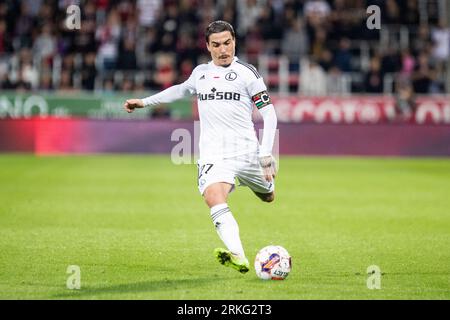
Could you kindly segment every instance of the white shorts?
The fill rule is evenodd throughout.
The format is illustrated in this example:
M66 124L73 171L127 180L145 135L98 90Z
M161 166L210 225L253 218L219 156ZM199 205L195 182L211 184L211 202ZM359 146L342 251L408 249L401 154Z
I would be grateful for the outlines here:
M230 192L234 190L235 186L235 178L237 178L241 186L248 186L252 191L260 193L270 193L274 191L275 186L274 181L270 182L266 181L256 153L253 153L226 159L214 160L209 161L200 159L197 163L198 171L198 187L199 191L202 195L208 186L214 183L223 182L231 184L232 188Z

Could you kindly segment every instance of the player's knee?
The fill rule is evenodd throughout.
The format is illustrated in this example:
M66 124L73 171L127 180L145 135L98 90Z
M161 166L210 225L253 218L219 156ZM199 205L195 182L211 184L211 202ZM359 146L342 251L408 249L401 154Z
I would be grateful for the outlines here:
M206 203L210 208L218 204L221 204L226 202L226 200L222 197L215 195L211 195L207 197L204 197L204 199Z
M227 199L226 194L221 188L217 188L216 186L212 187L208 187L205 191L203 195L204 199L206 203L209 207L226 202Z
M271 194L268 194L264 201L269 203L274 201L275 197L274 193L269 193Z
M259 197L262 201L267 202L269 203L274 201L275 197L275 196L274 192L270 192L272 193L262 194L258 194Z
M222 198L218 193L212 192L205 193L204 196L204 199L208 206L213 206L217 203L223 203Z

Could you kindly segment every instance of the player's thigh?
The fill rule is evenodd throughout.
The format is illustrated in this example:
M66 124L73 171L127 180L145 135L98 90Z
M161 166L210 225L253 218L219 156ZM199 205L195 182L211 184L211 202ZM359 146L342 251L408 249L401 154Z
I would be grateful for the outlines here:
M266 194L273 194L275 189L275 181L268 182L263 175L252 173L240 174L237 176L239 181L241 185L249 187L258 197L262 199L266 197Z
M241 184L241 185L248 186L256 195L262 199L268 194L273 194L275 189L275 181L269 182L265 179L263 172L256 155L249 155L241 163L240 167L236 174Z
M224 188L227 194L233 189L234 185L235 174L233 168L221 161L212 162L199 160L197 164L198 168L198 188L200 193L205 196L205 192L208 188L214 184L221 183L225 184ZM210 190L214 190L214 192L210 192L207 194L216 194L220 191L216 186Z
M228 195L230 192L233 186L232 184L224 182L218 182L210 185L206 188L203 194L206 203L210 208L214 206L219 204L226 203L227 201Z

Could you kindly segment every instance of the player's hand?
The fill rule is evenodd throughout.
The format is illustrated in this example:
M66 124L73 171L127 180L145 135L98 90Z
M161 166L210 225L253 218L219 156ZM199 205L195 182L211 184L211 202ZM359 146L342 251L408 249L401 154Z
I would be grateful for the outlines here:
M276 164L275 160L272 155L267 155L269 156L260 157L259 160L261 166L263 171L264 177L268 182L272 182L276 175Z
M135 108L143 108L144 106L144 104L142 100L140 99L129 99L123 104L124 108L128 113L132 113L133 112Z

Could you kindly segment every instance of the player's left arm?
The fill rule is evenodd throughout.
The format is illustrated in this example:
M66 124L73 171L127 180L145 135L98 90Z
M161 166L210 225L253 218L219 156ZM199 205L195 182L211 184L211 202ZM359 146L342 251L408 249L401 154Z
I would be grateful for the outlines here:
M259 156L260 163L263 169L264 174L267 181L271 182L276 175L276 165L274 157L272 155L272 151L277 128L277 118L275 110L273 104L270 103L266 106L259 109L259 111L263 118L264 123L263 134Z
M276 175L276 165L274 157L273 158L272 153L277 127L277 118L275 110L267 90L263 90L251 97L257 107L263 119L264 124L263 135L259 153L259 160L262 167L265 178L267 181L271 182Z

